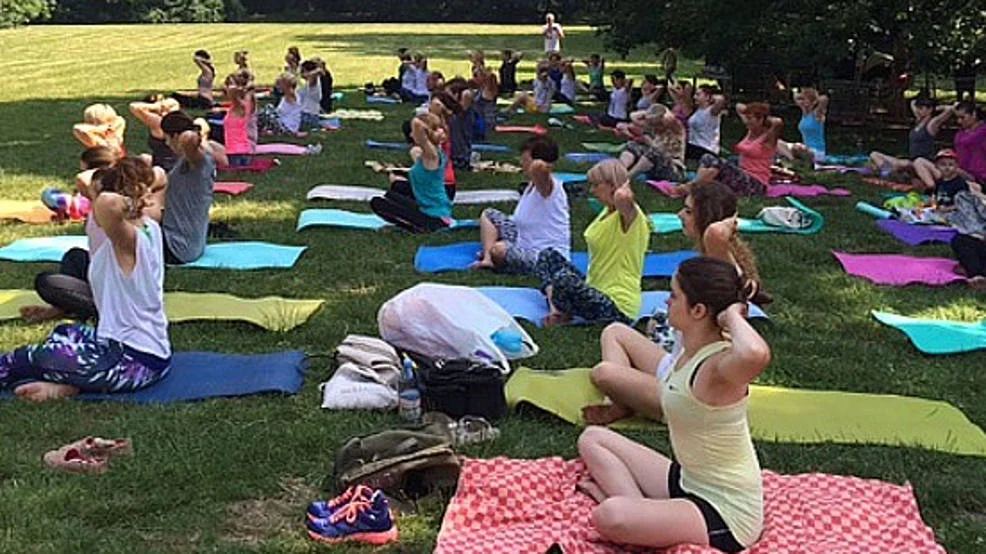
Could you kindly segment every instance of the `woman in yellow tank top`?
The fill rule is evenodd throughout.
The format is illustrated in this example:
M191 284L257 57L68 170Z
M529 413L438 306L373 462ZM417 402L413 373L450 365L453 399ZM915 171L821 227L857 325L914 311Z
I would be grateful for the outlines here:
M587 427L577 445L591 477L579 485L581 490L600 502L591 519L602 536L618 543L655 547L665 547L683 543L713 546L725 552L739 552L755 543L763 528L762 476L747 422L748 384L764 370L770 361L770 348L747 322L743 282L732 263L701 256L682 263L672 281L672 292L667 304L670 324L682 333L683 349L677 357L657 352L652 361L668 370L660 381L630 367L643 362L634 358L635 350L624 351L622 369L617 361L606 363L622 373L622 388L610 397L637 412L667 419L674 460L603 427Z

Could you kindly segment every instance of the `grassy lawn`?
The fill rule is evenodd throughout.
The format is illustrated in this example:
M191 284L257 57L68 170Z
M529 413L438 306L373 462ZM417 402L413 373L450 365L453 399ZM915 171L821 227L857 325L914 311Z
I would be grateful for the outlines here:
M286 159L280 169L247 178L257 186L239 199L217 196L213 219L228 221L244 238L310 246L294 270L249 272L174 270L167 272L166 290L223 291L249 297L268 295L326 299L326 307L306 325L280 335L241 324L199 323L172 326L174 349L251 353L300 348L313 356L303 392L295 397L257 397L151 407L64 402L38 406L9 401L0 403L0 552L306 552L320 550L301 533L302 512L331 468L334 451L346 438L397 424L396 415L322 412L318 385L330 375L328 355L347 333L376 334L376 311L383 301L425 278L412 269L417 246L474 239L464 231L423 238L403 234L314 229L299 233L293 229L307 190L316 183L383 185L383 178L362 167L362 160L401 161L400 154L364 150L364 139L397 140L410 108L383 106L384 122L345 121L341 132L316 136L325 146L321 157ZM450 75L467 72L466 48L536 50L542 46L533 26L368 25L265 25L36 27L0 32L0 73L6 76L0 95L0 198L34 199L45 186L70 187L80 149L69 132L89 102L106 101L125 114L126 103L148 93L195 87L191 51L206 47L218 61L220 77L232 67L232 51L248 49L261 82L271 82L289 44L327 60L338 84L350 88L381 80L397 70L392 51L403 45L428 52L432 67ZM770 323L757 325L773 348L774 360L760 382L782 386L921 396L951 402L979 425L986 425L986 353L925 358L902 335L871 320L870 309L972 321L986 317L986 302L963 287L890 289L846 276L828 251L908 252L852 208L856 200L875 200L879 192L849 177L819 176L817 182L851 187L854 199L810 199L807 203L826 215L827 226L817 237L751 236L768 289L775 295ZM986 552L986 486L984 461L906 448L757 443L763 467L782 472L824 471L913 484L925 518L949 552ZM502 422L503 436L496 444L466 449L470 456L574 456L578 429L546 416L528 413ZM134 437L138 454L99 479L44 472L39 458L45 451L86 434ZM584 366L598 361L598 328L529 329L543 353L525 362L536 369ZM388 552L428 552L433 547L444 507L435 501L400 519L401 544ZM829 129L830 149L848 153L861 137L867 147L904 148L904 133ZM43 337L52 325L0 324L0 352ZM51 265L0 262L0 288L29 288L35 273ZM81 232L81 226L0 225L0 245L22 237ZM524 278L459 273L427 277L443 283L532 285ZM591 29L572 28L565 46L581 57L601 48ZM462 189L517 185L517 176L460 174ZM607 140L584 129L551 131L566 152L576 150L581 140ZM657 69L652 52L641 52L624 62L610 62L636 76ZM680 203L639 188L637 197L647 211L677 210ZM591 213L585 200L573 201L573 235L579 248ZM144 129L131 117L126 141L131 152L146 151ZM684 236L654 236L651 246L657 252L688 247ZM665 431L632 434L666 453L669 447ZM735 118L728 120L724 144L734 143L740 131ZM366 107L360 95L349 91L340 107ZM740 213L753 217L764 202L744 200ZM946 247L924 246L919 256L949 255ZM478 216L480 207L456 207L457 217ZM523 136L495 136L496 142L517 146ZM646 281L647 289L667 289L667 280ZM531 77L533 59L521 65L521 78ZM587 169L562 162L560 170ZM525 115L518 123L545 122ZM368 206L335 205L368 212Z

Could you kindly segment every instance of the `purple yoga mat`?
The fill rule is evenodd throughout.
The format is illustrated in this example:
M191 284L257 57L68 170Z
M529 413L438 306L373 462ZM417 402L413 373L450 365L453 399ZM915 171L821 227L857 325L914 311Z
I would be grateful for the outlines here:
M901 255L871 254L851 254L833 251L834 255L848 273L882 285L903 286L914 284L924 284L934 286L941 286L967 280L953 271L958 264L955 260L943 258L918 258Z
M943 226L909 224L898 220L877 220L876 225L882 230L889 233L899 240L911 246L915 246L927 243L949 243L957 233L955 229Z
M842 188L830 189L820 185L806 185L781 184L777 185L770 185L767 190L766 197L771 198L776 198L785 196L804 197L814 197L823 195L840 196L844 197L852 195L850 191ZM674 197L682 192L677 185L669 181L654 181L652 180L647 182L650 187L665 195Z

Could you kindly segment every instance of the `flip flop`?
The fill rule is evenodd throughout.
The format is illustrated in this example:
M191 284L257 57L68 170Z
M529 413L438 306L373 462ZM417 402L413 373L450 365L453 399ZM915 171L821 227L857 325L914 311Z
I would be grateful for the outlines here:
M477 444L494 441L499 437L500 431L487 420L483 417L466 415L458 420L456 428L456 445L471 444Z
M87 436L67 446L67 448L74 448L80 451L85 456L96 458L108 458L116 456L125 456L133 454L133 447L131 439L106 439L98 437Z
M89 474L101 474L106 472L108 468L106 458L88 456L82 451L72 445L68 445L56 450L50 451L43 456L43 460L46 465L51 468L74 473Z

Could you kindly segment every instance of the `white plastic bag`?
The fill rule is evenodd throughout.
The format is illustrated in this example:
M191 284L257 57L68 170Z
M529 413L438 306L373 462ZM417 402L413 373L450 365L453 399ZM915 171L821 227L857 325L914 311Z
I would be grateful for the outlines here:
M538 347L527 333L503 308L472 288L431 283L421 283L402 292L383 304L378 314L378 323L381 338L397 347L431 357L447 359L467 359L480 362L494 362L509 371L508 359L521 359L537 354ZM492 338L498 332L519 338L509 352L504 352Z

